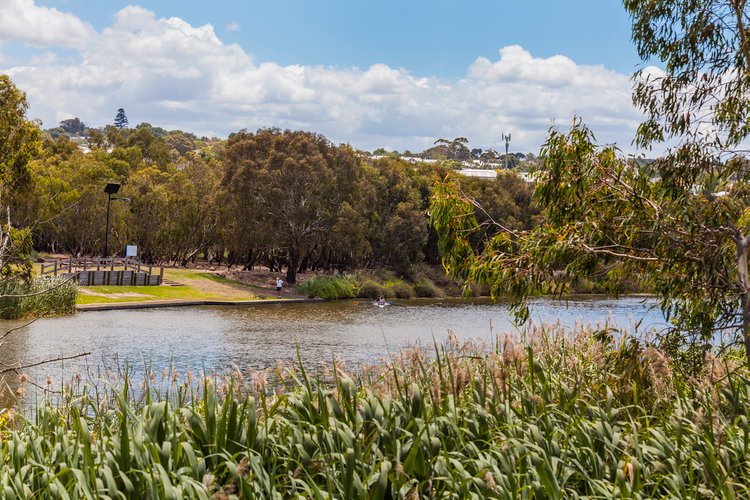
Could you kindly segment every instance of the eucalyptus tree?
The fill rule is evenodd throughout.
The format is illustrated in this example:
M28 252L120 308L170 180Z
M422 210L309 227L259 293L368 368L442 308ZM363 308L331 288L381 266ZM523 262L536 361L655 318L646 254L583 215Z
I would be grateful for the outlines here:
M31 250L30 230L13 227L11 210L11 199L29 187L29 162L38 156L41 150L41 133L37 124L25 118L28 105L25 94L15 86L8 75L0 75L0 273L4 276L19 274L26 278L30 278L31 266L28 256Z
M254 248L283 254L288 267L286 278L288 282L295 283L300 265L309 261L310 254L330 235L339 209L343 203L350 201L359 175L359 161L351 148L335 146L322 136L314 133L272 129L262 129L253 134L243 131L232 135L227 142L225 156L226 175L224 181L229 202L237 223L235 245L243 245L243 254Z
M476 207L451 181L437 186L431 219L439 233L447 270L458 276L490 284L494 295L509 294L522 320L527 316L527 297L544 290L562 291L577 277L595 275L617 292L616 284L623 274L640 276L661 296L661 307L672 320L673 328L665 335L665 345L697 367L716 332L737 332L750 361L750 308L747 261L750 244L750 179L745 147L750 130L748 11L745 0L708 0L704 2L669 0L624 0L633 22L633 39L645 66L634 75L633 101L647 117L638 130L635 142L644 148L667 140L670 146L662 158L649 165L619 157L615 148L597 148L593 134L577 119L568 133L552 130L541 153L541 166L536 173L535 195L542 214L540 225L528 232L505 227L487 242L482 253L476 253L467 236L477 231ZM682 350L686 342L697 349ZM657 61L663 69L648 66Z

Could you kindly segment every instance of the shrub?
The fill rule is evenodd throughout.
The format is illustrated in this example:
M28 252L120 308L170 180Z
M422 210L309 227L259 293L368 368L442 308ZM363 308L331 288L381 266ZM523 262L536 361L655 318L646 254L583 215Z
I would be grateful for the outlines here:
M401 280L396 281L391 281L386 283L387 289L390 289L392 296L401 299L408 299L413 298L415 294L414 290L411 285Z
M413 288L416 295L418 297L430 298L441 297L444 295L442 290L433 282L426 278L421 279L421 280L414 284Z
M310 297L318 297L327 300L332 300L357 297L356 290L356 284L352 278L335 276L318 276L309 279L300 284L297 288L299 292Z
M0 319L11 319L32 316L41 316L61 314L72 314L75 310L77 291L77 284L67 277L60 276L56 277L42 277L29 282L18 278L7 278L0 281Z
M371 280L367 280L362 284L357 293L357 297L362 298L378 299L380 296L389 297L389 291L383 286Z

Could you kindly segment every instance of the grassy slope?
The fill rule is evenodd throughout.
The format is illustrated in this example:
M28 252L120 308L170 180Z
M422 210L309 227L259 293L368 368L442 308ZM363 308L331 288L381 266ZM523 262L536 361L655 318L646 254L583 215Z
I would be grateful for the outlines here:
M165 269L165 279L183 284L183 286L104 286L82 287L83 292L79 294L77 303L82 304L149 301L154 300L216 300L237 301L259 299L257 295L253 294L251 287L242 284L208 272L180 269ZM86 290L101 295L88 295Z

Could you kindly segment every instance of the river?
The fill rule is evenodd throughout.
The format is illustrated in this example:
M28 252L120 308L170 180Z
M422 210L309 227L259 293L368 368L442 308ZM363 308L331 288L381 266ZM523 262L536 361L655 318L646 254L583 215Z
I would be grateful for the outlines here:
M24 364L46 359L90 352L88 357L27 370L32 379L43 380L49 375L69 377L72 373L103 369L111 372L126 365L138 375L148 368L160 373L166 367L172 366L179 372L224 371L235 366L243 370L273 367L277 360L293 360L298 347L304 363L313 370L336 357L352 365L378 362L389 354L416 343L428 344L445 339L450 329L460 338L478 338L493 340L497 334L517 331L506 305L477 301L444 300L440 301L406 301L382 308L360 301L342 301L298 304L264 304L245 306L200 307L84 312L72 316L41 319L7 336L0 354L0 362L6 364L20 362ZM559 322L570 329L577 322L589 325L604 324L632 329L639 320L638 332L664 328L665 322L653 299L627 297L619 299L577 298L566 301L538 299L531 303L531 318L538 323ZM0 327L7 331L23 322L0 322Z

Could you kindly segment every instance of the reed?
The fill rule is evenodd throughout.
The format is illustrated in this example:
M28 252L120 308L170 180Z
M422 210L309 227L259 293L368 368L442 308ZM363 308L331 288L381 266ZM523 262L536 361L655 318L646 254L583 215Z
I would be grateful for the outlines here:
M42 316L64 314L72 314L75 310L77 291L77 284L73 281L61 276L59 277L43 277L30 281L14 278L7 278L0 280L0 319L13 319L31 316Z
M608 330L565 331L556 327L529 329L521 336L502 336L492 343L462 341L451 335L445 343L406 350L385 363L349 372L339 361L313 376L300 365L279 365L273 370L231 374L224 378L208 377L196 383L190 375L168 374L159 381L148 377L140 387L127 380L106 390L72 382L55 404L50 400L38 408L33 419L7 409L0 419L0 486L7 498L50 497L202 498L449 498L674 497L750 497L750 430L746 413L750 403L748 371L729 357L709 358L703 371L689 380L672 370L668 359L656 348Z
M336 276L316 276L301 283L298 287L299 292L310 297L317 297L329 300L352 298L356 297L358 287L356 281L350 277Z

